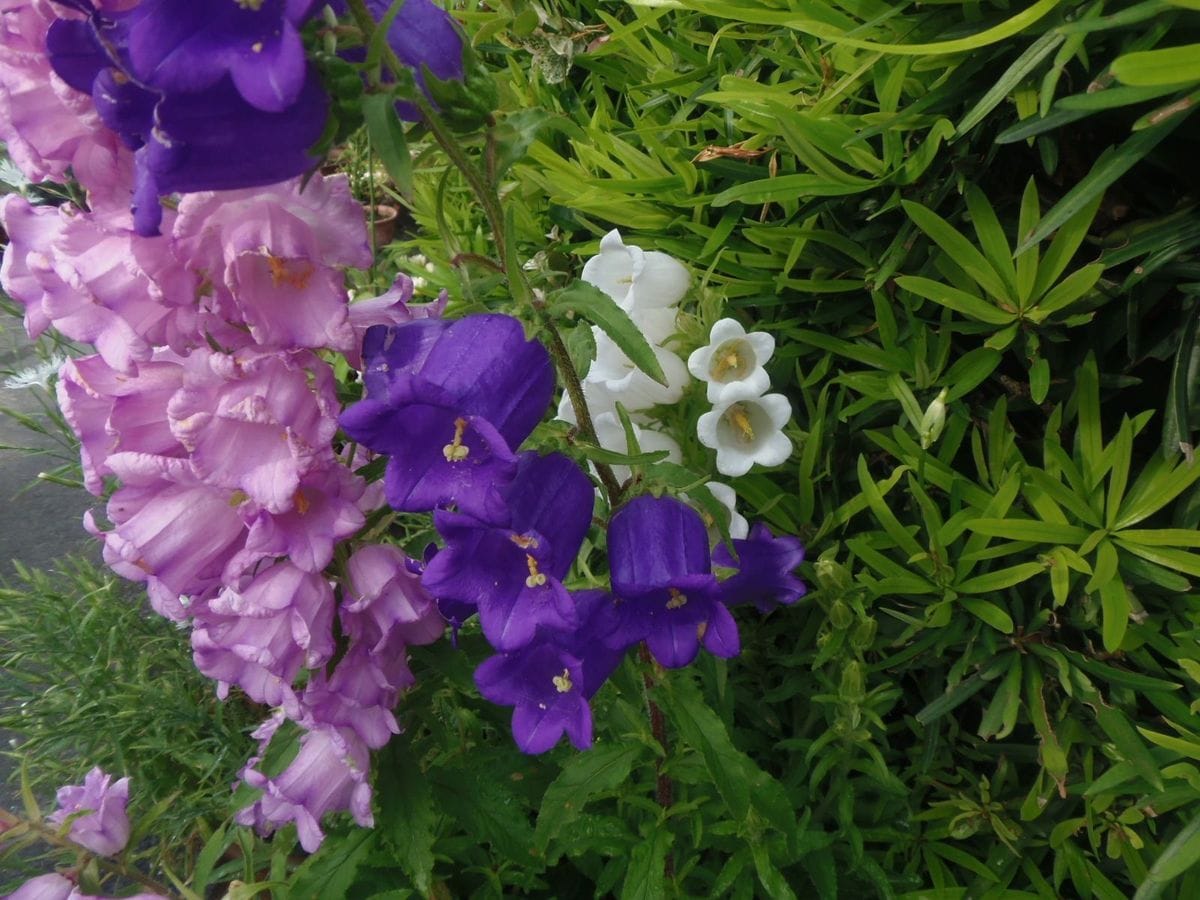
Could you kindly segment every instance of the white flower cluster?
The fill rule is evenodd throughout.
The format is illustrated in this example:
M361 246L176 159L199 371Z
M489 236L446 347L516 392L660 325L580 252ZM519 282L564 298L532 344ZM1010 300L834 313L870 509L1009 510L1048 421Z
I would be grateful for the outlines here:
M600 253L586 262L581 278L609 295L641 330L652 348L668 382L664 387L639 370L603 331L593 325L592 334L596 345L597 355L582 384L600 446L615 452L627 452L626 438L615 409L618 402L632 415L637 442L644 452L667 450L669 461L679 463L683 459L678 443L670 436L651 427L645 411L655 405L676 403L681 399L690 376L680 356L666 347L675 331L678 307L690 286L690 275L684 266L669 255L625 244L615 228L601 239ZM735 512L736 494L730 486L710 481L711 493L730 510L730 535L736 539L745 538L749 530L745 519ZM558 419L577 424L569 398L564 394L558 410ZM627 467L615 466L613 471L619 482L631 476Z
M748 332L734 319L722 319L712 326L709 344L694 351L688 359L687 366L692 375L707 383L707 398L714 408L700 417L696 428L701 444L716 450L716 468L722 475L743 476L756 463L766 466L777 466L787 460L792 451L792 442L781 432L793 413L789 401L781 394L767 394L770 384L764 365L774 352L774 338L767 333Z

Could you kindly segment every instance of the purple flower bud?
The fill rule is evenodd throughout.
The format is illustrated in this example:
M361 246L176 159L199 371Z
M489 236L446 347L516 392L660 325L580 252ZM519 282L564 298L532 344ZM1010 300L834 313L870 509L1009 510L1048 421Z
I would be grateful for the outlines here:
M72 841L99 855L110 856L120 852L129 840L130 826L126 811L129 791L129 778L122 778L111 784L111 777L96 766L87 774L83 785L65 786L57 791L58 809L46 818L52 825L61 825L71 817L83 813L72 819L67 836Z

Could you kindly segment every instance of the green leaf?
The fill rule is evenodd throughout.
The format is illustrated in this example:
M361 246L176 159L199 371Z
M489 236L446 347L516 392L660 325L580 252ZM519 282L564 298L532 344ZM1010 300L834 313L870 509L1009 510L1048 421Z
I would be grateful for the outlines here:
M998 677L1006 668L1008 660L1002 657L993 659L980 671L947 688L945 692L918 711L915 717L922 724L927 725L948 713L969 699L985 687L988 682Z
M663 679L661 692L665 711L685 742L701 754L710 777L735 822L744 822L750 810L750 785L748 768L754 765L748 758L734 747L723 722L705 702L694 682L686 672Z
M984 713L978 732L979 736L985 740L993 738L1005 738L1015 727L1020 703L1022 662L1020 653L1012 653L1010 663L1006 674Z
M1126 587L1120 578L1116 577L1101 585L1099 590L1102 608L1102 631L1103 645L1108 652L1116 653L1119 648L1127 630L1131 606Z
M363 100L363 113L372 150L378 155L389 175L403 196L411 198L413 194L413 167L404 127L395 110L395 98L389 93L368 94Z
M911 220L923 231L958 265L979 285L996 299L1003 301L1010 298L1010 293L1001 277L974 244L947 222L931 210L913 201L904 200L901 204Z
M1160 791L1163 787L1161 771L1150 751L1140 738L1126 715L1120 710L1106 703L1084 674L1077 669L1072 669L1072 678L1080 692L1082 700L1093 709L1098 724L1113 743L1123 758L1133 766L1140 776Z
M989 377L999 364L1004 355L996 351L985 347L977 347L960 356L943 375L942 381L948 388L946 403L962 398Z
M398 863L423 896L430 892L435 862L433 848L436 838L437 815L429 782L413 755L409 741L398 738L392 741L383 753L376 780L380 812L376 824L377 830Z
M1050 385L1050 368L1046 357L1039 357L1033 361L1029 373L1030 395L1032 401L1039 405L1045 401Z
M346 897L361 865L375 846L377 835L373 830L356 828L349 831L327 836L320 849L301 864L292 877L290 888L292 897L319 897L337 898Z
M960 313L972 319L989 324L1001 325L1013 322L1016 312L1007 312L976 296L954 287L920 276L899 276L895 280L899 287Z
M223 823L213 833L205 843L197 857L192 869L191 888L201 896L204 896L211 877L213 868L219 858L228 848L232 842L234 835L226 832L226 828Z
M766 845L757 841L750 844L755 867L759 880L767 895L774 900L793 900L797 896L792 890L783 874L772 861Z
M577 439L574 445L584 457L594 462L610 465L648 465L661 462L669 456L669 451L650 451L634 454L611 450Z
M543 109L531 108L513 112L505 116L494 129L495 142L498 148L495 164L494 181L502 178L509 168L524 157L542 129L554 118L553 114Z
M1185 824L1164 848L1149 870L1145 879L1134 896L1134 900L1148 900L1152 886L1165 884L1178 877L1200 862L1200 811Z
M639 369L660 384L666 385L666 378L652 348L639 328L611 297L592 285L582 281L577 281L549 297L551 313L557 317L563 317L570 313L578 315L598 326Z
M1037 323L1041 321L1085 296L1095 285L1105 268L1103 264L1097 263L1078 269L1045 294L1036 304L1030 318Z
M1089 171L1042 219L1031 235L1027 236L1017 248L1018 254L1040 241L1083 210L1098 204L1105 190L1146 156L1186 118L1187 114L1173 117L1160 127L1148 129L1135 133L1119 146L1110 147L1103 152Z
M636 844L630 853L627 872L620 894L621 900L665 900L666 895L665 872L666 855L672 840L671 831L656 822L651 834Z
M969 522L966 527L973 531L992 537L1000 537L1012 540L1060 544L1081 544L1089 535L1089 530L1080 527L1066 524L1051 523L1038 520L1013 518L999 519L980 518Z
M1066 36L1052 29L1044 33L1028 47L1021 54L979 100L958 125L956 131L959 136L964 135L980 122L1034 71L1042 61L1062 43Z
M999 606L991 602L977 598L966 597L959 599L959 603L966 609L986 624L1002 633L1011 634L1016 628L1010 615Z
M1047 570L1041 562L1029 562L991 572L969 579L955 585L955 590L961 594L984 594L1005 589L1021 583ZM1011 620L1008 629L1003 629L1011 632Z
M588 752L570 757L543 796L535 827L534 843L543 854L552 839L576 820L589 800L601 793L612 790L626 781L635 762L644 749L642 745L635 743L620 743L596 747Z
M1124 84L1141 87L1151 87L1171 85L1181 85L1200 80L1200 43L1128 53L1115 59L1110 67L1111 74Z
M1200 327L1200 300L1193 298L1179 333L1179 345L1174 358L1168 392L1162 438L1162 454L1169 458L1192 447L1191 437L1195 427L1190 416L1196 387L1200 382L1200 343L1197 338Z
M736 185L721 192L711 199L711 206L718 208L737 202L752 204L793 201L803 197L828 197L858 194L874 188L876 181L849 176L844 179L833 179L823 176L803 173L778 176L774 178L760 179Z

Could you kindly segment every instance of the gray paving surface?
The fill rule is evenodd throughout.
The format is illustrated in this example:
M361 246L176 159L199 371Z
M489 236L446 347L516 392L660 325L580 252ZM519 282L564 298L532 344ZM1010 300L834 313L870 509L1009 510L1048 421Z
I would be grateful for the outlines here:
M82 530L82 513L92 505L93 498L85 492L38 480L38 474L61 465L62 458L43 453L32 454L0 449L0 579L11 578L13 558L31 567L48 568L63 555L87 550L94 552L94 541ZM35 366L40 363L18 321L0 313L0 370L20 370ZM0 415L0 445L44 449L54 447L53 442L29 430L8 416ZM42 411L33 388L9 388L0 383L0 406L34 416Z
M94 499L85 492L38 480L38 472L56 468L63 460L44 454L32 454L0 449L0 580L13 580L12 560L17 559L29 567L48 568L67 553L89 553L98 559L97 543L82 529L81 516ZM18 321L0 312L0 370L20 370L37 365L39 360ZM54 443L31 431L8 416L0 414L0 446L38 448L53 447ZM31 388L7 388L0 374L0 406L33 416L40 415L42 408ZM9 781L17 762L6 756L0 756L0 806L13 810L21 810L21 800ZM14 736L0 731L0 741L6 750Z

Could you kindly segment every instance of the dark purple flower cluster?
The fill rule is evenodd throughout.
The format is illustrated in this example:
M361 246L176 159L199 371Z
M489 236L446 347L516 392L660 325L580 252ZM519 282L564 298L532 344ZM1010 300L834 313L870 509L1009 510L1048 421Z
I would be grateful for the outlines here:
M136 231L146 235L157 233L162 214L158 197L165 194L259 186L281 181L312 168L316 161L308 152L323 130L329 102L314 66L307 61L298 29L312 13L313 0L259 0L253 3L144 0L131 8L96 7L90 0L73 0L66 4L87 17L59 19L48 31L47 48L53 69L69 86L91 96L101 119L135 155L133 206Z
M316 67L307 57L300 30L322 4L309 0L58 0L61 11L44 38L52 72L72 89L90 97L100 120L133 155L132 210L137 234L157 235L163 214L160 195L256 187L281 182L315 168L314 149L324 130L331 103ZM408 0L388 32L389 42L404 63L413 67L419 84L423 84L422 65L443 78L462 78L462 42L452 19L429 0ZM371 10L382 16L390 4L370 1ZM73 143L70 150L78 165L80 153Z
M553 388L553 372L545 349L526 338L518 320L498 315L477 315L450 323L435 319L369 328L364 345L366 398L343 413L340 423L352 438L389 457L384 483L389 504L402 511L434 511L434 523L445 544L427 564L420 581L454 625L477 613L484 635L498 653L478 667L474 680L485 699L514 708L512 725L515 741L524 752L541 753L553 747L565 733L580 750L592 744L592 719L588 702L633 645L645 642L658 663L671 668L689 665L702 646L723 658L736 655L741 645L729 605L753 601L762 608L799 599L805 588L791 573L804 557L799 540L774 537L761 525L746 539L732 542L738 561L722 546L715 560L736 573L722 582L714 572L709 533L700 515L678 499L640 495L615 511L607 532L612 590L568 591L564 584L591 525L595 494L592 482L574 462L560 454L515 453L547 409Z

